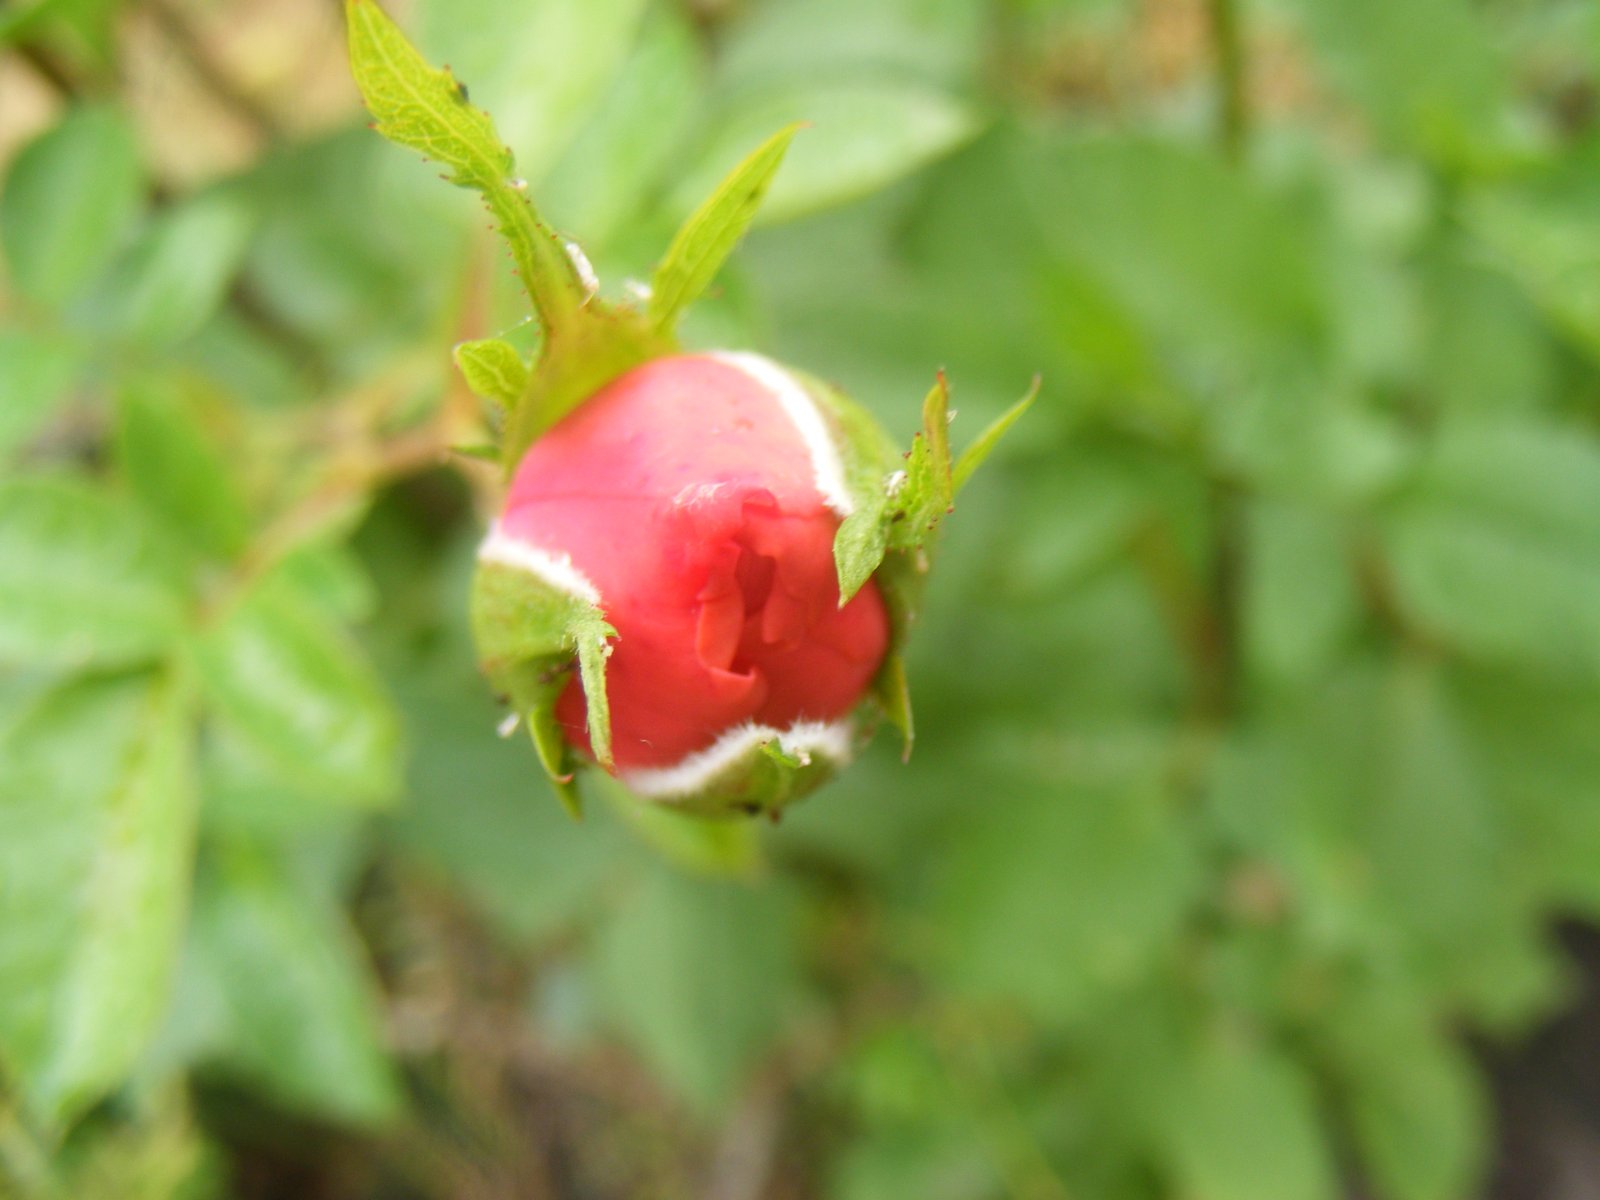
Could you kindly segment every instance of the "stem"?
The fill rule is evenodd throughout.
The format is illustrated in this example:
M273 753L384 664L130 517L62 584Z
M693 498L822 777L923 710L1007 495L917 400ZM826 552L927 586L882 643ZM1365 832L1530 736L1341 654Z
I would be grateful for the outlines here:
M1208 0L1213 48L1218 76L1218 138L1223 152L1230 161L1239 161L1243 157L1249 133L1249 117L1245 85L1246 67L1237 0Z

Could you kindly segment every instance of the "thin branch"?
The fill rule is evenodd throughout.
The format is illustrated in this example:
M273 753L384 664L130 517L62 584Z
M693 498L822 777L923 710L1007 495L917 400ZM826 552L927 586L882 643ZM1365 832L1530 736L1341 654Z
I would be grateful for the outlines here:
M1224 153L1232 162L1243 159L1249 136L1249 115L1246 81L1247 69L1237 0L1208 0L1213 51L1216 60L1218 95L1218 139Z

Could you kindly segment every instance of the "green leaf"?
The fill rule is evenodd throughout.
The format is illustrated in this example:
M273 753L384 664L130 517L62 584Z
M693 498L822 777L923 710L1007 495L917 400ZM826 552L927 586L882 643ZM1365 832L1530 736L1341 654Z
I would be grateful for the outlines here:
M1386 512L1383 531L1398 603L1424 630L1481 657L1519 660L1553 671L1569 669L1575 661L1591 672L1600 668L1600 450L1588 438L1551 424L1482 419L1460 421L1443 428L1411 484Z
M797 142L783 172L769 190L760 215L762 223L780 222L868 194L944 155L975 135L980 127L979 114L953 95L919 80L885 78L785 84L749 92L727 108L707 134L696 157L700 165L689 171L673 195L673 207L686 212L737 157L771 130L799 122L807 126L806 136Z
M496 402L509 411L519 403L528 387L530 373L520 354L507 342L499 338L488 338L458 344L453 351L454 360L468 386L477 396Z
M1337 83L1363 105L1384 137L1451 165L1478 163L1510 141L1510 123L1503 107L1510 96L1501 46L1478 8L1466 0L1416 0L1399 6L1382 0L1299 0L1310 17L1309 28Z
M59 306L76 297L107 265L137 219L143 202L144 181L134 132L124 115L110 108L80 107L26 146L15 158L0 195L0 245L9 266L10 278L21 293L44 305Z
M149 1038L166 1002L187 911L196 815L192 768L192 717L188 688L179 678L166 678L76 682L46 697L0 743L0 906L0 956L8 983L0 1002L0 1052L19 1075L39 1114L52 1122L65 1121L124 1080Z
M452 645L439 662L397 663L388 671L407 722L409 741L425 750L411 755L407 767L407 802L384 817L383 830L411 859L442 875L493 919L497 929L521 943L535 943L592 917L604 882L613 877L619 849L627 841L615 822L603 819L577 825L546 799L543 781L521 737L495 737L494 730L504 711L493 702L468 654Z
M1397 1200L1447 1200L1471 1193L1478 1182L1486 1150L1491 1144L1488 1107L1482 1085L1464 1049L1432 1025L1424 1011L1422 997L1368 983L1342 997L1329 1011L1333 1019L1325 1033L1363 1165L1382 1195Z
M841 524L834 541L833 551L839 583L840 607L848 603L878 568L888 547L889 529L889 499L880 492L873 504L859 505Z
M730 1101L744 1076L770 1048L783 1027L801 977L794 955L797 915L795 898L775 883L757 886L684 877L665 868L654 868L604 928L597 952L599 997L619 1029L666 1081L706 1111L716 1110Z
M132 663L156 657L170 648L184 624L185 597L174 568L135 509L87 481L65 476L35 476L0 483L0 660L68 665Z
M60 338L16 328L0 328L0 404L0 461L4 461L47 422L68 396L84 367L84 354L78 347Z
M681 313L698 298L747 231L800 125L792 124L774 134L741 161L679 229L652 278L648 312L658 330L670 333Z
M1285 1055L1241 1039L1233 1041L1215 1033L1205 1045L1196 1049L1190 1061L1177 1063L1167 1102L1165 1139L1172 1169L1180 1180L1179 1193L1201 1200L1329 1200L1341 1194L1317 1111L1316 1094L1304 1071Z
M238 191L213 190L160 213L113 270L106 283L107 318L113 330L131 340L163 347L192 335L217 312L238 269L255 224L255 215Z
M1257 378L1268 365L1309 357L1315 362L1329 335L1329 304L1318 255L1321 230L1300 212L1215 156L1171 140L1132 137L1052 138L1020 139L1009 157L1040 234L1039 255L1059 255L1065 271L1084 271L1150 335L1204 369L1228 368L1247 378Z
M1038 395L1041 384L1040 378L1036 375L1027 393L986 427L960 455L953 468L953 491L959 493L976 470L987 459L1001 439L1032 406Z
M218 717L290 781L332 797L373 803L393 794L399 769L397 719L375 674L345 633L279 576L262 577L203 633L194 648L204 690Z
M548 334L567 327L588 295L561 241L539 218L511 173L514 167L511 151L501 143L490 116L469 104L464 88L445 70L432 69L373 0L347 0L346 11L352 74L380 133L394 142L420 152L450 168L450 182L479 191L498 225Z
M612 765L612 753L609 704L605 679L605 663L611 652L608 640L617 637L616 629L602 620L587 620L575 631L581 681L586 701L588 730L592 750L598 763L608 770Z
M231 468L200 422L199 417L179 388L158 379L128 383L118 395L114 444L118 466L147 512L162 523L173 539L214 557L227 560L242 551L250 530L249 514Z
M1194 849L1156 780L1055 781L1017 772L988 782L1005 803L987 806L959 823L949 837L936 916L945 935L938 950L942 977L963 992L1019 999L1042 1020L1061 1023L1142 976L1176 932L1200 882Z
M377 984L353 930L337 908L312 895L261 851L235 844L225 847L213 871L203 873L195 904L192 967L221 1011L223 1031L209 1061L215 1068L250 1081L281 1102L313 1115L366 1126L379 1126L398 1116L402 1101L398 1078L383 1044Z
M1291 503L1262 499L1250 506L1246 519L1248 543L1241 600L1246 654L1251 665L1270 679L1301 681L1325 665L1358 622L1361 603L1354 580L1349 539L1340 519L1325 512Z
M539 184L541 205L557 227L575 230L590 245L603 250L611 241L629 236L676 164L684 135L704 104L705 83L701 40L689 14L675 7L648 6L636 44L592 114L573 135L565 153ZM526 76L517 76L517 96L527 97ZM442 6L452 24L459 26L453 6ZM537 109L541 124L548 124L548 106ZM598 34L589 20L580 23L588 34Z

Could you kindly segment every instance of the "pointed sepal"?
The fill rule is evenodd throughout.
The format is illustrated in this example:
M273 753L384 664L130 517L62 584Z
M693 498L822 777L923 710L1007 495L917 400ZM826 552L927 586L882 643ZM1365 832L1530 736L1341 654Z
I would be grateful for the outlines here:
M777 131L736 166L678 230L652 278L647 312L656 330L669 336L683 310L703 293L750 226L793 137L801 127L797 122Z

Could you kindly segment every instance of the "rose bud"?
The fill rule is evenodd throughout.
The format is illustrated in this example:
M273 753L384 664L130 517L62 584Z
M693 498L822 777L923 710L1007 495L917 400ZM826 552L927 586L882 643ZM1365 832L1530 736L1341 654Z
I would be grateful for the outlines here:
M503 507L481 547L472 598L472 626L484 671L526 728L559 796L577 813L576 768L592 760L644 798L703 815L780 811L846 761L880 715L898 727L909 750L912 723L900 650L928 568L931 536L967 478L1032 400L1033 392L995 421L957 460L951 456L943 375L923 403L922 430L902 456L869 414L826 384L747 353L683 355L675 326L746 232L798 125L779 130L742 160L679 228L645 288L627 302L604 299L581 251L540 219L492 122L448 71L431 67L371 0L346 0L353 75L380 133L441 163L449 181L480 193L531 300L542 338L531 363L504 337L458 345L455 358L470 389L499 408L491 448L509 484Z
M882 665L889 642L889 619L879 589L869 581L842 608L832 545L841 521L853 508L830 420L799 380L768 360L744 353L655 358L612 381L533 443L515 471L502 512L479 554L484 566L525 574L598 608L615 632L604 667L612 767L628 788L641 797L691 801L712 791L719 803L764 805L746 784L769 744L812 770L813 781L848 758L856 736L849 718ZM566 740L592 758L588 708L580 676L568 673L554 711Z

